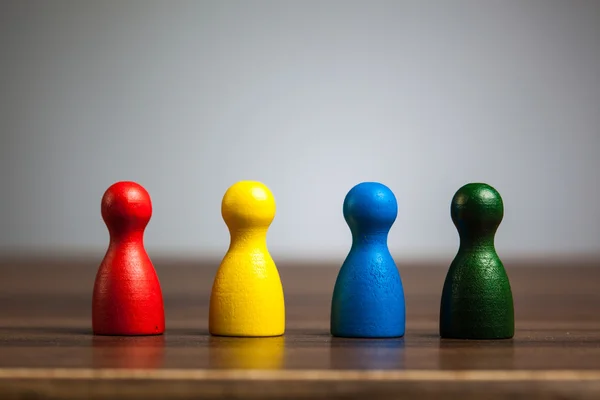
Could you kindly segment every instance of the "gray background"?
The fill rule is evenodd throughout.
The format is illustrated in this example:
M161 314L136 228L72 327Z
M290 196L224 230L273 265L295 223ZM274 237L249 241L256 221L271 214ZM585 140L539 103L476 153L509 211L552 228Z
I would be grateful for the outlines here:
M150 190L155 212L146 233L146 245L151 255L222 256L230 238L220 215L220 201L227 187L239 179L256 179L268 184L277 199L278 212L269 234L269 246L275 258L344 259L351 238L340 211L345 194L355 183L373 179L387 184L397 195L400 214L390 234L390 248L402 258L452 258L458 238L449 216L449 199L462 184L482 180L495 186L504 197L506 214L497 236L498 252L505 257L597 254L600 235L600 180L600 1L203 1L20 1L0 1L0 126L1 140L0 251L5 252L104 252L108 238L98 207L105 189L116 180L136 180Z

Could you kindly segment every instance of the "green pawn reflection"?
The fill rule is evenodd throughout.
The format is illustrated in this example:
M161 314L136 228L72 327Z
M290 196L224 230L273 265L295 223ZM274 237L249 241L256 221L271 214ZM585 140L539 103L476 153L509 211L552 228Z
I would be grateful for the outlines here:
M496 252L494 245L494 237L503 217L503 203L500 194L492 187L483 183L470 183L460 188L454 196L451 205L451 216L460 236L460 246L458 252L449 269L442 292L440 316L440 334L442 338L469 339L495 339L512 338L514 334L514 313L512 293L508 277L503 265Z

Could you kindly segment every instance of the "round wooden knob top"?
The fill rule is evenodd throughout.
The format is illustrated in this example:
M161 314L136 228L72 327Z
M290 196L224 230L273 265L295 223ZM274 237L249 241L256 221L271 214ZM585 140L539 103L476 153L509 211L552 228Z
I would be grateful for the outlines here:
M223 218L227 225L231 229L238 229L265 228L269 226L275 217L276 208L275 199L268 187L261 182L253 181L240 181L231 186L226 192L223 198L221 209Z
M108 188L103 196L101 204L101 214L109 230L116 233L122 230L127 229L144 228L148 223L152 214L152 205L149 193L140 185L134 182L125 181L115 183Z
M460 188L453 197L451 204L451 216L454 223L460 233L464 233L470 235L476 235L488 232L495 232L502 221L504 210L502 198L496 189L489 185L484 183L469 183Z
M374 182L364 182L355 186L349 191L344 200L343 211L344 217L352 231L356 233L385 232L389 231L397 216L398 207L396 199L392 191L386 186L380 183Z

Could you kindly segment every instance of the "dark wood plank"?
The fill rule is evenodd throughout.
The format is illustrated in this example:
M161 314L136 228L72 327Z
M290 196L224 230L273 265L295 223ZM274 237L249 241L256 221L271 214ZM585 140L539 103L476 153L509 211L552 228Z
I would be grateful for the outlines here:
M446 268L443 264L400 265L407 300L407 335L402 339L380 340L333 339L328 333L329 306L337 269L334 265L280 263L279 267L286 294L287 333L281 338L245 339L210 337L207 333L207 312L211 283L219 261L155 261L164 291L167 317L167 335L151 337L94 337L90 327L91 290L98 260L40 259L0 259L0 398L116 398L173 398L363 398L367 393L384 398L406 398L416 394L424 398L555 399L600 399L600 294L598 290L600 271L595 261L506 262L515 298L517 329L515 339L506 341L456 341L439 339L437 329L440 295Z

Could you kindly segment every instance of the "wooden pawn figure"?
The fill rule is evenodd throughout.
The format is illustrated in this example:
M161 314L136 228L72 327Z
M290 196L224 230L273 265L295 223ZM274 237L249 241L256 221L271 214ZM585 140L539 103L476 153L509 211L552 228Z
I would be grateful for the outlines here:
M451 216L460 236L460 246L456 256L451 264L445 280L441 299L440 322L440 335L444 338L467 339L501 339L514 337L514 314L512 293L508 277L501 261L496 252L494 244L494 236L503 218L504 209L501 195L492 187L483 183L470 183L460 188L453 197L451 205Z
M389 232L397 216L397 201L392 191L386 186L377 182L363 182L353 187L345 197L343 205L343 214L352 234L352 246L338 274L334 288L331 306L330 329L332 335L339 337L378 338L401 337L405 332L405 302L403 286L398 269L389 251L387 241Z
M101 213L110 234L109 246L96 275L92 303L92 322L94 334L105 335L152 335L164 333L165 327L164 305L160 284L153 265L143 245L143 234L152 214L152 206L149 194L142 186L134 182L117 182L106 190L101 203Z
M230 232L231 239L229 248L221 263L214 280L211 294L209 312L209 330L212 335L247 337L265 337L282 335L285 330L285 317L284 294L278 270L268 250L266 241L267 231L275 216L276 207L273 195L264 184L254 181L240 181L231 186L224 195L221 207L222 216Z

